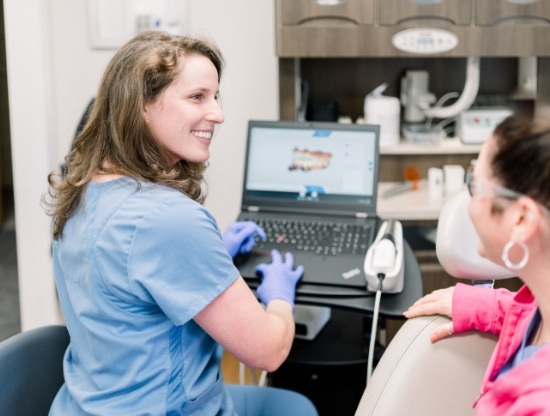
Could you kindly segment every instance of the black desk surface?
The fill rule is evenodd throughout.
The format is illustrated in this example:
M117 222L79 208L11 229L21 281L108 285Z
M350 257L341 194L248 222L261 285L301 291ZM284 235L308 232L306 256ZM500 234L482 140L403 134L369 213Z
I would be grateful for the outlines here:
M366 281L364 290L356 290L352 288L306 284L299 284L296 295L296 304L324 306L364 313L374 311L375 293L366 291ZM401 318L404 311L423 295L423 285L420 270L415 256L409 245L405 241L404 248L404 290L398 294L382 294L380 305L380 316L390 318ZM249 281L250 288L255 289L255 285Z
M409 245L405 242L404 247L404 288L402 292L398 294L382 294L380 305L380 315L384 317L402 317L402 313L411 305L423 295L423 285L420 270L415 256ZM343 289L302 284L298 287L296 299L296 304L305 304L340 308L358 312L372 312L374 308L375 294L371 292L363 291L358 291L356 296L337 296L331 295L337 292L345 290L349 293L349 289ZM309 293L307 295L300 294L301 292Z

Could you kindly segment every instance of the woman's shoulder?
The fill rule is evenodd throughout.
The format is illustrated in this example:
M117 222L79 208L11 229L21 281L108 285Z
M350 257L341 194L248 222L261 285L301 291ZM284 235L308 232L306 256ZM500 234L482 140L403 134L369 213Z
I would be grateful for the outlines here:
M174 211L178 212L182 209L193 211L201 211L206 212L206 209L199 203L180 191L174 188L159 184L147 182L142 182L136 190L134 198L142 203L146 203L151 205L160 207L167 211Z
M204 206L178 190L167 186L145 182L140 184L133 194L129 196L128 205L141 211L144 216L149 221L157 224L161 223L168 227L187 226L194 225L203 221L214 222L212 215Z
M140 181L127 177L123 177L110 182L98 183L92 183L89 202L98 198L97 206L105 217L105 223L112 221L122 226L132 224L136 227L155 228L161 227L163 229L196 227L198 223L211 227L215 222L213 216L204 206L178 190L167 186L150 182Z
M143 207L163 205L168 203L173 206L201 208L200 204L178 190L165 185L135 179L128 177L120 177L113 180L104 182L91 182L89 186L97 192L101 193L104 198L116 198L117 195L123 197L127 204L139 205Z

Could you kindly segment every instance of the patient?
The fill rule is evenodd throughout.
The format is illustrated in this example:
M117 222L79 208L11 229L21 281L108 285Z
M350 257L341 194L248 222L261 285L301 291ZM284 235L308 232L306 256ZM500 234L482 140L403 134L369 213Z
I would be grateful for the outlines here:
M452 322L436 329L430 337L435 342L452 334L474 329L499 334L499 340L485 375L480 395L474 404L478 415L530 415L550 414L550 175L550 113L541 111L532 119L516 115L509 117L496 127L491 138L483 145L478 160L468 178L468 188L471 195L469 214L480 238L478 250L482 256L517 273L524 285L516 294L504 289L493 289L461 284L445 289L437 290L419 300L403 314L408 318L424 315L442 314L452 318Z

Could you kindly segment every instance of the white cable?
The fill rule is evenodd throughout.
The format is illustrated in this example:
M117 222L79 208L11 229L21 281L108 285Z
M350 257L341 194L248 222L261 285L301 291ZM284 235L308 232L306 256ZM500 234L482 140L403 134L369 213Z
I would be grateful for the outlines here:
M381 279L378 290L376 292L375 299L371 332L369 349L368 356L367 379L367 385L370 380L373 370L374 351L376 342L377 328L378 324L377 324L382 291L382 281Z
M267 373L266 371L262 371L260 375L259 381L257 381L257 377L255 371L251 368L250 367L251 376L254 384L258 383L257 384L258 386L263 387L266 385L267 377ZM241 385L245 385L246 383L246 379L245 374L246 366L241 362L239 362L239 384Z
M466 110L471 106L475 99L479 89L480 73L480 57L468 57L466 72L466 82L462 93L458 100L450 106L444 107L435 107L424 109L424 113L427 117L436 118L449 118L454 117Z
M241 362L239 362L239 383L240 385L244 385L246 384L245 379L245 365Z
M434 129L437 130L443 130L444 128L445 127L455 121L456 121L456 118L447 118L449 119L444 119L434 126Z
M455 92L445 93L434 105L433 108L437 108L442 107L445 102L450 99L459 97L459 94ZM431 130L432 126L433 117L427 117L426 119L426 123L425 123L427 130ZM455 120L454 116L453 118L447 118L442 121L435 126L436 130L440 124L445 122L449 123Z
M447 101L452 98L458 98L459 96L460 95L456 92L450 92L445 94L434 104L433 108L437 108L442 107L445 103Z
M258 385L261 387L267 386L266 385L266 383L267 371L262 371Z

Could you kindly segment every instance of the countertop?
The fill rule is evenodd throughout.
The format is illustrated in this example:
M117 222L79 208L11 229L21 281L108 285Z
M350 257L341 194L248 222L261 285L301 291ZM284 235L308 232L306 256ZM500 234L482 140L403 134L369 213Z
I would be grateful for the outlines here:
M378 189L377 214L383 219L388 219L393 218L404 221L410 220L419 221L435 221L439 218L439 214L444 203L454 195L445 194L439 199L430 199L428 192L426 179L418 180L418 188L405 191L401 193L387 197L382 196L385 190L396 184L393 182L380 182Z

